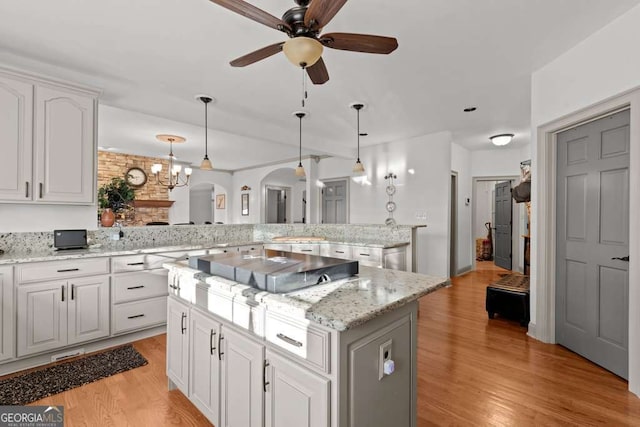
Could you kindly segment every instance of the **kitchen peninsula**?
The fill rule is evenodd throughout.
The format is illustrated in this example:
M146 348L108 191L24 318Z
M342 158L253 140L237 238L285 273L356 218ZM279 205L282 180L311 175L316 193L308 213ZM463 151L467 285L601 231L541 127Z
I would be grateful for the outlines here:
M214 425L275 426L283 425L308 426L416 426L416 335L417 299L446 285L446 279L398 271L361 266L358 276L317 285L284 294L273 294L191 268L184 262L164 264L169 271L169 289L167 336L167 371L170 388L179 388Z

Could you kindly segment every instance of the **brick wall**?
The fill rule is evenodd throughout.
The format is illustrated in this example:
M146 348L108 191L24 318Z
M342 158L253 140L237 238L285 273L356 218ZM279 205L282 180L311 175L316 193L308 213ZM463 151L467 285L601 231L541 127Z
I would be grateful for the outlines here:
M145 171L147 175L147 182L141 187L135 189L135 200L169 200L169 192L166 186L158 185L155 178L151 173L151 166L155 163L160 163L164 166L160 176L167 172L168 166L168 160L157 158L146 157L105 151L98 151L98 188L107 183L114 177L123 177L129 168L134 167L138 167ZM144 225L149 222L154 221L163 221L168 222L169 214L169 208L133 208L128 211L116 219L124 225Z

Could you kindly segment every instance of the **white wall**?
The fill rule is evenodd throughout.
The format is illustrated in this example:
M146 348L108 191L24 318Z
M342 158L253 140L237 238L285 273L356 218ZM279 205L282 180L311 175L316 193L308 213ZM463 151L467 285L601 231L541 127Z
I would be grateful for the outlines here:
M390 171L398 176L396 183L397 190L393 200L397 205L394 217L398 224L428 224L427 228L418 228L417 245L417 272L427 274L448 277L449 261L449 205L451 162L451 135L448 131L400 141L361 148L360 155L371 185L361 185L351 182L350 187L350 223L369 223L382 224L387 217L385 206L388 199L385 190L387 182L383 177ZM350 175L355 159L344 159L331 158L321 160L318 166L318 179L340 178ZM416 218L422 213L426 213L426 219ZM409 174L407 169L414 169L416 174Z
M471 173L472 177L492 177L519 176L520 172L520 162L529 159L530 147L528 143L527 146L522 148L511 148L499 147L489 150L479 150L471 152L471 159L472 169Z
M216 188L216 194L220 192L224 193L226 190L233 191L232 180L232 176L229 172L215 171L203 171L198 169L194 169L191 177L189 186L176 188L171 192L169 198L175 202L169 211L169 222L173 224L176 223L185 223L190 221L190 215L189 211L190 203L189 193L191 188L203 185L209 185ZM233 199L228 193L226 196L225 210L214 209L215 222L219 222L228 223L229 218L228 213L231 208L230 203ZM239 193L239 186L236 191ZM238 211L240 206L238 202Z
M532 79L532 141L538 141L538 127L640 86L640 57L637 53L637 42L640 38L640 6L637 6L533 74ZM535 142L532 146L533 175L532 188L532 237L531 260L532 264L531 279L531 318L534 336L538 336L535 329L537 288L541 285L539 273L543 259L538 259L538 247L544 244L541 237L548 227L544 212L537 207L546 194L535 177L545 172L547 165L544 156L538 156L540 147ZM629 285L630 308L629 313L629 356L630 362L629 387L635 394L640 394L640 321L640 311L635 309L640 298L640 272L632 262L629 267L630 276ZM632 110L630 188L638 188L640 184L640 172L638 168L638 153L640 142L637 138L638 112ZM638 239L632 238L630 249L631 258L637 259L640 250ZM631 197L631 213L639 211L637 198ZM637 224L631 222L632 237L637 234Z
M197 224L202 224L207 221L213 222L215 206L214 187L209 184L202 184L194 185L192 184L189 189L189 219Z
M451 170L457 173L458 190L457 195L457 260L455 268L458 273L470 270L472 267L475 251L472 232L472 205L470 201L472 197L472 181L471 152L457 144L453 143L451 147Z

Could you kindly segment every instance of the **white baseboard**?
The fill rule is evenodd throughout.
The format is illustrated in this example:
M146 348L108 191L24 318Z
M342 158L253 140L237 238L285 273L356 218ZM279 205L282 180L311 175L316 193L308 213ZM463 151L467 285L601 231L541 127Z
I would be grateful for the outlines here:
M527 335L534 339L538 340L536 333L536 324L532 322L529 322L528 326L528 330Z

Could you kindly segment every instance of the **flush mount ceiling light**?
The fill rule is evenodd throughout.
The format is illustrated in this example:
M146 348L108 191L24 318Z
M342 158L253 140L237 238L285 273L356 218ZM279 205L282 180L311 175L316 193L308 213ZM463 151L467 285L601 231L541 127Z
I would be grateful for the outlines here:
M192 173L192 168L188 167L184 169L185 178L182 178L181 174L182 166L178 164L175 164L175 157L172 150L173 143L183 143L187 140L181 136L162 134L158 134L155 138L162 142L166 142L170 144L169 162L169 166L167 174L167 181L163 182L160 178L160 173L162 169L162 164L158 163L152 165L151 171L155 176L158 184L166 186L171 191L177 187L187 186L189 182L189 179Z
M509 144L514 136L514 134L506 133L504 134L500 134L492 136L489 138L495 146L503 146Z
M205 95L197 95L196 98L197 99L204 103L205 107L205 154L200 166L200 170L209 170L207 171L213 170L212 164L208 156L208 104L213 101L212 97Z
M365 171L364 167L361 161L359 156L360 140L360 136L365 134L360 134L360 121L359 119L360 111L365 105L361 103L354 103L349 106L357 111L357 159L355 164L353 168L353 172L359 174L363 174Z
M301 162L301 157L302 135L302 120L306 115L306 113L299 111L292 114L299 118L299 163L295 170L295 176L300 177L305 177L306 175L304 168Z

